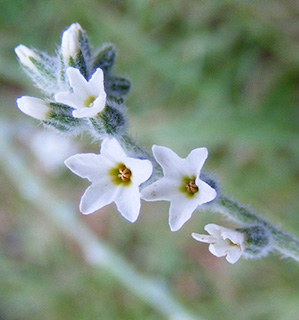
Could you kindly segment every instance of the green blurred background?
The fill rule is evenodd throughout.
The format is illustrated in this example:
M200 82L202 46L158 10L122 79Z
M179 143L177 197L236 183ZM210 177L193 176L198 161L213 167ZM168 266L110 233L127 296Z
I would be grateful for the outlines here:
M239 200L295 236L299 236L298 193L298 110L295 103L298 96L298 3L292 0L250 1L228 0L224 1L172 0L151 1L135 0L10 1L0 1L0 98L1 126L8 126L13 138L9 145L36 176L41 176L53 194L63 200L72 202L80 219L129 261L139 273L153 278L164 286L191 312L206 319L221 319L290 320L299 319L299 265L288 259L282 260L273 254L261 260L241 260L235 265L210 255L207 246L194 241L190 236L191 232L202 233L204 225L210 222L232 225L215 214L195 212L191 221L176 233L170 233L168 225L168 203L144 203L139 220L132 225L121 218L112 205L87 217L81 217L76 205L88 183L63 169L56 173L45 171L40 161L36 160L30 145L32 136L41 129L37 122L18 111L15 105L15 98L22 95L41 96L19 67L13 49L20 43L54 54L60 42L62 31L74 22L79 22L89 35L95 48L106 42L114 42L119 54L114 71L128 77L133 85L127 101L131 135L146 147L156 144L168 146L184 157L195 147L206 146L209 150L209 158L204 168L216 174L223 191ZM121 284L107 270L101 269L97 272L85 262L76 243L70 239L36 206L20 196L9 172L1 165L0 172L0 319L10 320L103 319L165 319L160 313ZM98 147L88 136L71 141L82 151L97 152Z

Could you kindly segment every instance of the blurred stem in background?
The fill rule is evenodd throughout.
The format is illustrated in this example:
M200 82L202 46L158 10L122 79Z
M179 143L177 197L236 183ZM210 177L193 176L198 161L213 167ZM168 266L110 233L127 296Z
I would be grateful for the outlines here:
M1 152L0 159L6 171L7 176L12 180L22 197L31 203L50 219L54 225L70 238L76 242L82 251L87 263L97 268L103 268L109 272L112 276L133 293L166 317L168 320L198 320L203 319L194 315L183 307L162 284L139 273L118 253L97 237L95 233L88 228L76 215L72 206L68 203L61 201L55 197L42 179L32 172L18 152L14 149L13 142L13 124L6 121L6 123L0 122L0 146Z

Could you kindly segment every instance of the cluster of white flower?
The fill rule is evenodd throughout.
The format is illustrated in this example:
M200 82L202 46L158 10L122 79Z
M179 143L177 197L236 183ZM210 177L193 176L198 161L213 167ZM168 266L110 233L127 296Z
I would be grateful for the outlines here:
M185 159L181 158L173 151L166 147L153 145L152 149L153 157L141 156L135 156L130 147L125 145L121 135L115 132L114 127L122 123L120 107L114 107L112 100L121 101L128 90L129 86L125 80L113 76L106 70L112 67L115 55L110 47L106 48L97 55L92 56L88 47L88 41L86 37L80 42L83 32L82 28L77 24L73 24L63 33L60 58L56 60L21 45L15 50L21 64L42 89L42 82L49 84L44 91L49 95L47 100L24 96L17 100L18 108L28 115L37 119L62 131L73 126L85 124L92 125L102 141L100 150L100 154L87 153L74 155L65 160L66 166L79 177L88 179L91 183L81 198L80 211L84 214L90 214L113 202L122 216L130 222L135 222L139 215L142 199L146 201L156 201L165 200L170 202L169 215L169 224L171 231L178 231L191 217L194 211L203 205L207 205L217 200L217 194L215 185L205 178L201 171L208 155L207 148L196 148ZM237 262L246 249L246 232L232 230L213 224L209 224L204 228L210 235L191 234L195 240L208 243L210 252L218 257L225 256L228 262L233 263ZM164 173L160 175L155 172L154 167L160 168ZM62 61L60 66L57 73L57 61ZM118 85L119 89L115 90Z
M201 169L207 157L207 148L199 148L192 151L186 159L181 159L178 155L168 148L160 146L153 146L153 151L155 158L162 167L164 174L163 178L140 190L140 186L152 175L152 165L150 161L145 159L135 159L127 156L121 146L115 138L107 138L102 143L99 155L89 153L85 154L76 154L65 161L66 166L74 173L82 178L86 178L91 182L91 186L87 189L81 199L80 210L83 214L89 214L113 202L122 216L130 222L135 222L138 217L140 209L140 198L149 201L165 200L171 202L169 213L169 226L172 231L177 231L189 220L192 214L199 206L215 199L217 191L199 178ZM212 236L192 234L193 238L199 241L210 243L209 249L211 253L218 257L227 255L227 261L234 264L241 256L244 250L244 234L209 223L205 228Z

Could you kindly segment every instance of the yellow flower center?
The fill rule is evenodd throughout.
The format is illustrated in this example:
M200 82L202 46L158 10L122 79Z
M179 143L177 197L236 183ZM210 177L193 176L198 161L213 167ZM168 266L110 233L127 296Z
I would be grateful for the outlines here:
M110 169L109 173L112 181L115 185L129 186L131 183L132 173L130 169L126 167L123 163L120 163L115 166L115 167Z
M131 170L124 166L118 169L119 172L118 177L119 178L124 182L129 182L131 178L132 175Z
M180 192L184 193L186 196L192 198L198 191L199 193L199 189L198 187L195 183L195 181L196 177L194 176L190 177L186 177L186 176L182 178L182 183L179 188Z
M196 184L195 185L195 180L190 180L189 183L188 182L185 186L187 191L187 193L192 194L194 194L198 192L199 190Z
M229 246L233 247L237 246L241 251L241 245L238 243L233 243L230 239L226 239L228 242Z
M85 104L86 107L92 107L93 105L93 103L96 98L96 96L92 95L90 96L86 99L84 104Z

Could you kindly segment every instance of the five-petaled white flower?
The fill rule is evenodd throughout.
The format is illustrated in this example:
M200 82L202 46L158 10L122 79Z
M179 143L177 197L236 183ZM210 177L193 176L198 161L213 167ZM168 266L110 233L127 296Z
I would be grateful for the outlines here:
M86 80L79 70L75 68L71 67L66 70L70 85L74 92L60 92L55 95L55 99L57 102L65 104L75 109L72 113L74 117L78 118L82 118L86 117L91 118L95 116L105 108L106 102L106 94L104 90L104 79L103 72L100 68L96 69L96 70L88 82Z
M194 149L185 160L181 158L169 148L154 145L152 148L154 156L163 169L164 177L142 190L142 199L149 201L166 200L171 202L169 213L169 223L171 231L176 231L180 229L186 221L190 219L191 215L198 206L211 201L216 197L216 191L206 183L200 179L200 171L208 155L207 148L202 148Z
M87 178L92 184L87 189L81 199L80 206L80 211L84 214L89 214L113 202L114 202L122 216L131 222L135 222L139 214L140 208L140 195L139 186L151 176L153 168L150 161L128 157L118 142L115 138L107 138L102 143L99 156L91 153L83 154L77 154L65 160L66 166L74 173L83 178Z
M244 252L244 242L245 238L244 234L237 231L233 230L214 224L207 224L204 229L211 235L205 235L194 233L192 233L192 237L196 240L202 242L209 243L209 251L217 257L221 257L226 256L227 261L232 264L236 263Z

